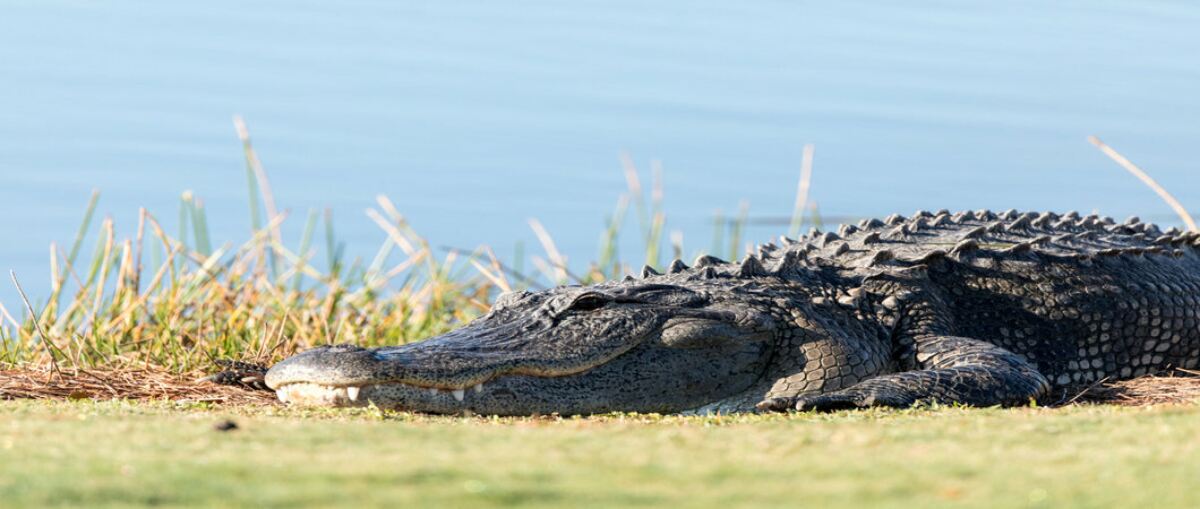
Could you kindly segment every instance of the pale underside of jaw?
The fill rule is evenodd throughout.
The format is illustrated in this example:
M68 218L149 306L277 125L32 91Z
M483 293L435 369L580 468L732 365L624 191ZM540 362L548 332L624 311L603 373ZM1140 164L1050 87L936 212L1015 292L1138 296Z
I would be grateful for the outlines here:
M431 387L424 387L397 382L341 386L334 386L303 382L285 384L275 391L281 402L303 406L366 406L372 402L388 402L412 400L416 397L431 398L452 398L460 404L471 394L477 395L483 392L483 383L477 384L470 388L446 389Z

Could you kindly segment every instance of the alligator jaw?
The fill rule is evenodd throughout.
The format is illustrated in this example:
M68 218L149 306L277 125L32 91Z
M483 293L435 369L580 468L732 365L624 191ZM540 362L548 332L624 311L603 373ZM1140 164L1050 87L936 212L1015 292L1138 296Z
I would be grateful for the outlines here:
M366 406L373 402L383 403L390 408L397 401L421 401L424 406L451 408L464 406L468 399L475 399L483 393L484 383L477 384L469 388L448 389L432 387L424 387L397 382L340 386L335 386L304 382L284 384L275 391L281 402L305 406L323 406L346 407Z

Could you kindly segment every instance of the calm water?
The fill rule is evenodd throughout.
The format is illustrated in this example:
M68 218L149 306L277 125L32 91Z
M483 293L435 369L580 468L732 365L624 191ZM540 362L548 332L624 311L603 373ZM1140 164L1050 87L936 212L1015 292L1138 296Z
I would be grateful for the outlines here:
M203 2L39 2L4 2L0 18L0 265L17 269L31 287L45 287L47 244L70 241L91 188L102 190L101 211L130 233L141 205L174 227L180 191L192 190L206 201L216 241L243 240L248 230L244 168L230 119L236 112L246 116L282 206L291 210L291 245L307 209L332 207L350 253L370 256L384 236L362 213L383 192L436 244L467 246L488 243L507 253L519 239L534 244L525 219L539 217L575 262L592 258L603 220L625 187L616 156L627 149L644 169L656 158L664 164L668 221L694 249L709 246L713 210L732 211L745 199L757 218L789 215L803 143L817 145L813 197L826 215L883 215L923 208L1075 209L1171 220L1157 198L1083 141L1088 134L1097 134L1151 171L1185 203L1200 208L1200 29L1200 7L1182 2L1007 2L991 7L956 3L742 2L627 2ZM787 227L753 227L748 238L766 240Z

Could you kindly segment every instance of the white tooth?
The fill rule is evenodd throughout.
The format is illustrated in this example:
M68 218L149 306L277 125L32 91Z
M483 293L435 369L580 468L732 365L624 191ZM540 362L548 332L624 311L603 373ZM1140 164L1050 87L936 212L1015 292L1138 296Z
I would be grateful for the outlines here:
M458 402L462 402L464 399L465 391L462 389L453 389L452 393L454 397Z
M438 390L437 388L429 388L429 392L431 396L437 396L439 391Z
M347 394L350 401L357 401L359 396L360 391L360 387L356 386L347 387Z
M476 384L473 388L476 394L477 393L481 393L483 390L483 383L478 383L480 384Z

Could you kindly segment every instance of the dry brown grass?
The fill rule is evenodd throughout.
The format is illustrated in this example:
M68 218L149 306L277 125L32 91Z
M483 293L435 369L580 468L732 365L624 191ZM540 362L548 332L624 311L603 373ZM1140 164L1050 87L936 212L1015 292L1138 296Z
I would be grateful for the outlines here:
M1182 369L1160 375L1152 375L1129 380L1098 383L1081 391L1066 403L1079 402L1106 403L1133 406L1160 404L1169 404L1192 403L1200 400L1200 372Z
M141 401L154 400L218 403L232 405L256 405L275 404L274 394L266 391L252 391L235 387L197 381L203 374L175 374L163 369L137 369L97 370L63 369L61 375L55 375L51 369L17 369L0 370L0 400L27 399L42 399L65 400L93 399L97 400L122 399Z

